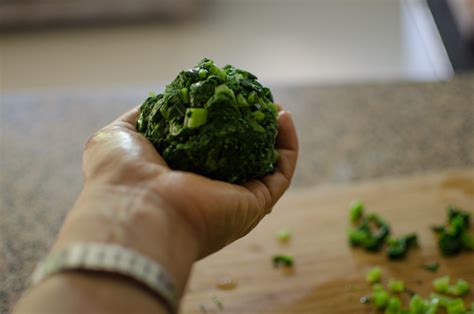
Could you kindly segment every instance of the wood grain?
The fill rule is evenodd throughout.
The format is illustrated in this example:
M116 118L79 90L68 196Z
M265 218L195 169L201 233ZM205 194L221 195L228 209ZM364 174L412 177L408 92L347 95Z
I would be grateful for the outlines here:
M365 272L374 265L382 266L384 282L393 277L405 280L408 287L424 296L431 292L431 279L447 274L455 278L464 278L474 285L474 254L466 253L454 258L442 258L437 250L436 239L428 227L446 220L445 207L452 204L474 213L474 168L448 172L343 185L331 185L292 191L286 194L273 211L250 235L196 264L181 309L181 313L204 313L199 308L202 304L209 313L375 313L371 306L360 304L359 298L371 291L365 280ZM414 231L418 232L420 248L410 252L405 261L399 262L388 261L384 253L374 254L352 248L347 244L346 230L349 226L347 216L347 205L357 197L365 202L368 210L379 213L391 223L393 234L398 235ZM293 272L272 268L271 257L279 253L293 254L295 261ZM222 276L229 276L239 282L235 289L227 291L216 289L216 284ZM292 230L292 238L288 244L279 243L275 238L275 232L285 226ZM419 268L424 262L440 261L440 269L434 274ZM213 296L219 297L224 307L221 311L212 300ZM465 300L474 301L473 292Z

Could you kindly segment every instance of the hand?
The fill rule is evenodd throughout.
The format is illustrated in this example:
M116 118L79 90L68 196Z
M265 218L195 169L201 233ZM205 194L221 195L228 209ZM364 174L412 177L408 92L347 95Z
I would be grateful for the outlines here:
M289 112L280 111L278 117L279 134L277 140L277 148L280 155L275 173L259 179L250 181L243 185L237 185L210 179L193 173L171 170L150 142L135 130L135 123L139 113L137 107L98 132L89 140L84 153L84 169L85 185L120 187L124 194L138 193L147 198L146 202L159 211L164 211L176 225L186 226L198 242L199 257L203 257L216 251L231 242L243 236L253 229L264 216L269 213L274 205L288 187L294 173L298 152L298 146L296 132Z
M83 159L84 187L72 210L68 214L52 251L58 250L78 241L110 243L122 245L145 255L159 263L173 278L180 292L184 290L193 262L217 250L248 233L266 215L288 187L294 172L298 151L298 146L295 129L289 112L280 111L278 119L279 131L277 146L280 155L276 171L270 175L240 186L213 180L191 173L171 170L146 138L137 132L134 127L138 114L138 109L134 109L96 133L87 143ZM167 309L159 299L125 277L89 272L71 272L60 273L50 277L29 291L16 306L15 313L50 312L78 313L99 312L121 312L168 313Z

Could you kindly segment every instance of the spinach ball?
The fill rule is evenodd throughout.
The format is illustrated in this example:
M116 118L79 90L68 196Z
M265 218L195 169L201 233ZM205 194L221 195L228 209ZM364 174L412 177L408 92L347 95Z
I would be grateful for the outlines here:
M278 155L275 146L277 134L277 112L270 89L262 86L255 75L227 64L224 68L217 67L212 60L204 59L195 67L182 72L166 87L164 93L156 95L150 95L141 106L136 129L150 141L172 169L194 172L215 179L235 183L240 183L266 175L274 170Z

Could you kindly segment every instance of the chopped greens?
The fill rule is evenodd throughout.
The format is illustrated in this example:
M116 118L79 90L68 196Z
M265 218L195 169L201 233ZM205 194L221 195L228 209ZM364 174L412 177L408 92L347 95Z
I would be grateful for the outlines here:
M384 314L400 314L402 304L400 298L396 297L390 297L386 308L384 312Z
M432 263L427 263L422 265L421 267L427 271L432 272L437 272L437 271L439 267L440 266L438 262L434 262Z
M372 296L372 301L374 305L377 309L384 309L387 307L390 297L388 292L384 290L378 290L380 291L375 291Z
M291 233L289 229L284 228L284 229L279 230L276 234L277 239L282 242L287 242L289 241L291 237Z
M381 271L380 267L377 266L370 269L367 274L366 277L367 282L372 284L375 283L380 282L381 278L382 271Z
M411 299L409 304L410 312L412 314L424 314L426 309L426 305L425 300L424 300L417 294L415 294Z
M417 245L417 234L410 234L397 238L387 239L391 232L389 224L376 213L370 213L364 214L364 205L360 199L352 202L349 208L349 214L350 220L354 226L353 228L349 229L348 234L349 243L353 246L358 247L362 247L369 251L377 252L381 250L386 242L388 243L387 256L391 259L401 259L405 257L409 249Z
M353 246L360 246L369 251L379 251L382 247L390 231L389 225L382 220L379 216L373 213L369 213L364 216L363 210L364 206L362 202L358 201L354 201L350 208L350 218L353 223L358 222L356 226L348 231L349 242Z
M270 89L261 85L253 74L229 65L222 68L217 67L212 60L204 59L193 68L183 71L167 86L162 94L150 93L140 108L140 114L136 125L137 131L145 136L153 145L172 169L194 172L214 179L237 183L242 183L248 180L266 175L274 170L278 157L275 145L277 134L277 112Z
M388 286L391 291L391 292L398 293L403 292L405 289L405 285L403 281L402 280L398 280L393 279L389 280Z
M364 209L364 205L362 201L360 200L354 200L351 204L349 209L349 213L351 222L355 223L356 222L363 216Z
M379 310L384 310L383 314L432 314L441 313L456 314L474 314L474 302L471 306L471 309L467 309L464 300L458 297L464 296L469 292L470 286L467 281L460 279L453 285L449 285L450 277L446 276L441 277L433 281L433 285L436 292L451 294L454 298L435 293L431 293L429 298L423 299L418 293L412 293L408 306L408 310L403 309L403 304L397 293L411 290L404 287L404 281L392 279L388 281L388 290L380 283L381 279L381 272L379 267L373 267L367 274L367 281L372 284L372 293L370 297L367 296L361 297L360 302L365 304L372 303Z
M452 206L448 206L447 211L448 221L447 226L433 226L431 230L438 234L438 245L442 254L446 256L453 256L457 255L463 251L474 251L474 236L469 233L470 221L470 214Z
M387 249L387 254L390 259L400 259L406 256L408 250L413 247L417 246L417 235L415 234L410 234L394 239L396 238L389 239L388 243L389 245Z
M450 276L444 276L438 278L433 281L433 286L435 291L438 292L444 293L447 292L449 286Z
M434 289L436 292L449 294L455 296L463 296L467 294L470 290L470 284L466 281L462 279L458 279L454 285L450 285L450 277L448 276L444 276L439 278L438 278L433 281L433 285Z
M456 296L463 296L469 293L470 289L470 284L466 281L462 279L458 279L456 283L455 284L448 287L447 293Z
M276 267L281 267L279 266L288 267L292 267L294 263L293 259L294 258L288 255L275 255L272 260L273 262L273 266Z

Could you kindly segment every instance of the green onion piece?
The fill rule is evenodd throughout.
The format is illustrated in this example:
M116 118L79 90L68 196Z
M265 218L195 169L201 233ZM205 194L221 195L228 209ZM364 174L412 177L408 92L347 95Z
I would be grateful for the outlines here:
M372 299L374 306L378 309L385 309L387 306L390 298L388 292L384 290L382 290L374 293L371 299Z
M401 300L397 297L390 297L386 308L384 314L399 314L401 310Z
M462 279L460 279L454 284L456 285L450 285L447 290L446 292L449 294L456 296L463 296L470 292L470 284L466 281Z
M389 288L392 292L397 293L403 292L405 290L405 286L403 281L402 280L398 280L390 279L388 285Z
M474 250L474 236L473 236L466 231L464 231L461 236L461 241L464 248L464 249L469 250Z
M254 91L253 91L248 95L247 100L247 101L249 105L253 105L255 103L257 96L256 92Z
M220 77L221 78L225 81L227 77L227 72L226 74L225 70L221 69L212 63L209 64L210 68L209 71L212 75L216 75Z
M293 261L293 257L292 257L288 255L275 255L272 260L273 262L273 266L276 267L282 266L287 267L292 267L294 263Z
M464 301L462 299L458 298L447 303L446 308L446 310L447 314L463 314L467 313Z
M254 111L256 112L252 112L252 114L254 118L257 122L260 122L264 120L265 116L265 115L263 112L259 111Z
M362 217L364 210L364 205L362 201L358 200L353 200L349 208L349 214L351 222L353 222L353 223L357 221Z
M285 228L280 230L276 233L276 235L277 239L282 242L288 242L291 237L291 231Z
M383 285L379 283L377 283L372 286L372 290L374 293L377 292L381 291L385 291L385 289Z
M202 80L206 78L208 73L209 72L205 69L200 69L198 73L199 79Z
M242 94L238 94L236 97L237 103L239 107L248 107L249 105L247 101L243 95Z
M270 102L271 103L268 103L269 108L276 114L277 112L277 108L275 104Z
M348 233L349 241L351 245L356 246L363 245L369 241L370 235L367 230L352 229L348 231Z
M422 265L421 267L427 271L433 272L437 272L437 271L439 267L439 263L438 262L434 262L432 263L427 263Z
M153 98L157 96L158 95L154 92L150 91L148 94L148 98L149 97Z
M258 102L260 106L261 109L264 109L268 107L267 103L261 98L258 98Z
M232 99L235 104L237 103L236 98L234 93L232 89L230 89L227 85L223 84L221 84L215 88L214 94L217 95L222 94L226 95Z
M436 292L440 292L442 293L447 292L449 285L450 277L448 276L444 276L438 278L433 281L433 285L434 289Z
M187 104L188 102L189 104L189 96L188 89L186 88L182 88L181 91L181 97L183 101L183 103Z
M184 126L190 128L196 128L206 123L207 121L208 113L207 109L203 108L187 108L186 111L185 117Z
M381 268L376 266L369 270L366 276L366 280L371 284L375 283L380 282L381 278Z
M418 295L416 294L411 298L409 306L410 310L410 313L415 314L425 314L425 311L427 307L424 300Z
M265 133L265 129L256 121L253 119L251 118L247 121L249 122L249 126L255 131L261 133Z

